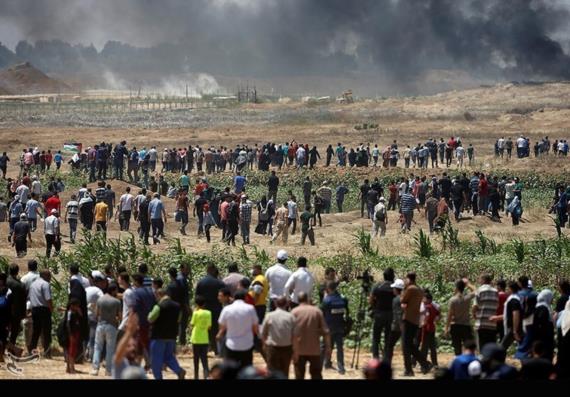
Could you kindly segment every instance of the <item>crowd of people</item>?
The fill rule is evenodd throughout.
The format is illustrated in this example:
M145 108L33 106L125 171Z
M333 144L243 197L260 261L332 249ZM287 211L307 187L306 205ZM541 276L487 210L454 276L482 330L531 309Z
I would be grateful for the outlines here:
M228 379L242 376L287 379L292 365L295 379L304 379L308 363L311 379L322 379L324 368L335 369L341 376L345 374L344 343L353 326L348 299L339 292L342 284L333 268L326 269L324 280L318 280L308 269L308 259L298 257L295 271L289 270L287 251L280 250L275 264L264 271L256 264L245 275L234 262L229 264L224 278L215 264L208 265L206 274L193 286L188 282L189 270L186 265L168 270L169 280L150 278L147 264L140 264L136 273L130 275L124 267L93 270L84 276L77 265L70 265L67 283L68 301L65 307L54 307L50 270L39 269L36 260L28 261L28 273L20 278L18 265L10 265L8 274L0 274L0 360L7 354L13 357L25 350L31 355L39 354L37 348L41 338L44 359L52 359L52 333L56 334L64 353L67 373L77 373L76 363L91 363L91 376L98 376L101 368L105 367L105 375L119 379L146 378L150 372L154 379L162 379L166 368L183 380L191 367L183 368L176 356L180 349L192 345L194 379ZM466 278L456 281L454 295L446 302L435 302L429 290L420 287L421 277L412 272L398 277L392 268L384 270L382 281L369 290L369 308L371 319L371 358L363 374L369 379L388 379L392 377L392 363L397 343L401 345L406 377L413 377L415 367L440 379L568 379L570 375L570 282L560 281L557 302L551 289L535 291L528 277L522 276L516 281L494 280L490 274L481 275L478 287ZM441 366L438 359L440 338L450 338L455 357L449 365ZM520 370L506 361L509 351L514 352L512 360L520 360ZM52 325L53 312L62 313L60 324ZM207 357L210 352L218 359L212 367ZM25 348L18 347L23 339Z

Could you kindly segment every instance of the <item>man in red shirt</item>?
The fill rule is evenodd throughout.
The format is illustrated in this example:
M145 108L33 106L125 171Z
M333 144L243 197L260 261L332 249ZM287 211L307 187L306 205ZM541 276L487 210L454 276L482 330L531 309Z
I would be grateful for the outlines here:
M481 174L480 177L478 192L479 194L479 205L478 205L480 213L481 214L483 215L487 213L488 209L488 195L489 191L488 182L484 174Z
M51 211L54 209L58 211L58 214L61 213L61 202L59 198L58 194L56 191L45 203L45 208L46 214L51 214Z
M389 189L390 194L389 198L388 209L386 210L396 210L396 204L398 201L398 188L395 182L396 181L392 181L388 189Z
M504 306L506 301L508 297L506 290L506 282L503 280L497 280L498 299L497 316L500 316L504 314ZM504 336L504 325L503 321L497 321L497 328L499 335L499 340L502 340Z

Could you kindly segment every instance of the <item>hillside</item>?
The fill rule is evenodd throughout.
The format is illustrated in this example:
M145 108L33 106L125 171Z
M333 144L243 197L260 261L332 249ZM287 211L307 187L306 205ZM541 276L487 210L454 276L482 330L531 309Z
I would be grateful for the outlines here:
M61 81L51 78L41 71L33 66L29 63L23 63L4 70L0 71L0 95L24 95L41 94L66 92L70 91L70 87Z

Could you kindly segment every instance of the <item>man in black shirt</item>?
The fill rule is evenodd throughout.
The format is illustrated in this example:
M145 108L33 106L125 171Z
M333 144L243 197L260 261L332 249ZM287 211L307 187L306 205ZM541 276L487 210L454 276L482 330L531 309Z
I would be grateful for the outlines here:
M179 326L179 333L178 331L179 342L182 346L186 345L188 321L189 321L191 315L190 300L190 292L187 278L189 273L188 266L185 264L181 264L179 273L175 268L170 268L168 271L170 278L170 283L169 283L166 291L167 295L171 297L171 299L180 305L181 315Z
M441 196L444 197L448 204L449 206L450 202L450 199L452 183L448 176L447 177L447 173L443 173L443 177L439 180L439 184L441 192Z
M15 223L13 233L11 237L12 239L12 244L15 248L18 259L27 255L27 241L32 242L31 231L30 225L27 219L26 214L22 213L19 221Z
M24 285L18 277L19 270L19 266L15 264L9 266L9 275L7 279L7 286L11 292L10 298L11 300L11 311L10 336L9 340L12 350L15 347L18 336L21 331L21 320L25 318L26 312L26 307L27 293Z
M379 192L371 188L368 192L366 198L367 203L368 217L369 219L373 219L375 210L375 206L378 204L379 200Z
M272 171L267 183L268 187L268 200L272 200L276 203L277 197L278 189L280 181L278 177L276 176L276 172Z
M453 185L451 189L451 197L453 204L454 212L456 221L459 222L461 213L462 211L462 207L464 199L464 190L462 185L457 180L453 180Z
M379 197L383 197L384 195L384 190L382 185L379 180L380 179L376 177L374 181L371 186L371 190L372 189L378 192Z
M366 205L367 195L370 189L369 179L366 179L362 185L360 187L359 198L361 202L361 218L364 218L364 209Z
M198 281L196 288L196 295L204 297L205 301L205 309L209 310L212 314L212 325L209 332L210 349L217 355L219 354L215 338L218 332L218 320L222 310L222 306L218 299L218 294L221 289L225 287L224 282L218 278L218 270L216 266L210 263L207 268L207 275Z
M369 298L369 303L373 310L373 320L374 318L372 341L372 354L374 359L379 359L379 347L382 333L384 333L384 346L383 350L384 360L391 359L385 355L390 351L389 346L392 321L392 302L394 297L394 293L391 286L395 278L395 274L393 268L389 268L384 271L384 282L376 286L373 290Z

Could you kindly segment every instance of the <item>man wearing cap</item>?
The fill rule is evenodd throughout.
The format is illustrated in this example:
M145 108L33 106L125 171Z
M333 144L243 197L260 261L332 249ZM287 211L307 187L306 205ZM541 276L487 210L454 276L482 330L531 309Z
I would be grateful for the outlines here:
M276 309L275 300L280 297L285 296L285 285L292 273L291 271L286 268L286 262L288 259L288 253L284 250L280 250L277 255L277 263L271 267L266 271L265 276L269 283L270 310L272 311Z
M395 345L400 339L402 332L402 317L401 294L405 287L404 281L400 279L396 279L390 286L392 289L394 296L392 300L392 319L389 342L388 346L385 353L385 359L382 360L391 364Z
M22 213L19 221L15 223L13 232L11 237L12 239L12 244L15 248L18 259L27 255L27 238L29 239L30 245L32 241L30 224L28 222L26 214Z
M381 197L378 204L374 207L373 226L373 230L372 237L377 237L380 230L380 237L384 237L386 233L386 226L388 222L387 214L387 210L385 204L385 198Z
M46 241L46 257L50 259L52 247L55 247L55 256L59 255L61 248L61 242L60 227L59 214L57 209L51 209L51 215L46 218L44 222L44 233Z

